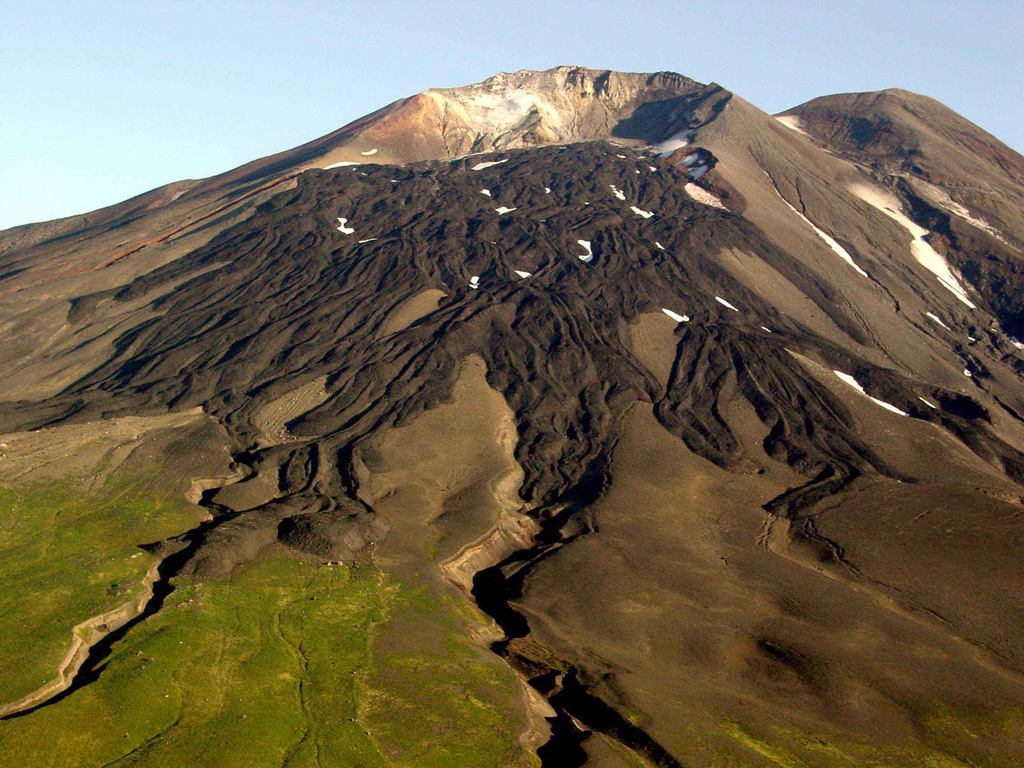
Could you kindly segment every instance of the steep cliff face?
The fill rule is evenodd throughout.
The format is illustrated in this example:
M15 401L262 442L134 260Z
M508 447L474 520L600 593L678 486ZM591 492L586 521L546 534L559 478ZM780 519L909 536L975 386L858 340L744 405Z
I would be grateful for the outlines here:
M973 207L953 189L1016 190L1013 152L991 140L973 161L977 179L937 160L945 146L975 156L953 117L925 137L923 122L878 129L877 99L862 95L774 118L726 90L669 73L637 75L562 67L501 75L465 88L432 90L397 103L306 146L185 187L178 200L132 205L50 231L9 233L0 321L7 340L0 418L25 446L69 425L99 429L110 419L200 408L223 427L238 482L209 485L198 497L211 516L151 550L167 554L157 593L222 583L282 556L322 570L355 563L379 574L380 595L406 594L365 627L368 658L416 659L374 675L354 668L353 709L373 730L373 761L403 765L412 731L387 719L429 723L430 743L463 726L472 744L488 743L488 766L540 758L544 765L809 765L1013 765L1024 752L1013 718L1024 702L1024 585L1016 553L1024 542L1024 358L1016 335L1015 250L1024 230L1001 206ZM73 709L104 675L101 655L60 702L1 725L17 744L61 707ZM432 670L444 670L430 690L472 703L486 728L453 704L441 712L410 692ZM457 672L444 654L476 642ZM335 612L326 611L303 630L312 638ZM924 183L949 191L951 202L926 197ZM339 717L333 704L304 733ZM321 747L343 764L337 740ZM154 608L141 623L175 616Z

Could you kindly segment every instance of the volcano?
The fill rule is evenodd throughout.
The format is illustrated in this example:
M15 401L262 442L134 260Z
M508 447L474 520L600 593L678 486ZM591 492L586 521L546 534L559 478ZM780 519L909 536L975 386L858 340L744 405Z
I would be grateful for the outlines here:
M500 74L476 85L428 91L394 103L318 140L208 179L176 182L99 212L0 232L0 577L0 748L10 764L78 766L1017 766L1024 754L1024 263L1024 157L933 99L900 90L821 97L773 117L724 88L671 73L639 74L564 67Z

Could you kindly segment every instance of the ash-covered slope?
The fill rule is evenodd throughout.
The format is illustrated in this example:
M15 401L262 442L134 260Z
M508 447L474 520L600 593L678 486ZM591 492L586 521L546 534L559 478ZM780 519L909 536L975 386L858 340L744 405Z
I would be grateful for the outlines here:
M13 249L27 272L9 277L4 332L14 341L0 412L7 432L44 436L119 419L201 408L225 430L236 474L196 495L211 515L198 526L151 549L165 556L149 612L97 651L54 702L42 697L0 726L0 737L19 747L104 680L104 660L156 619L190 625L159 607L176 591L223 583L282 553L322 568L338 562L375 568L384 594L409 584L428 596L413 620L385 618L364 636L386 659L413 645L430 658L387 672L393 682L441 666L452 625L501 657L522 681L526 706L474 689L462 697L517 717L521 736L486 764L511 764L537 752L544 765L697 765L1012 764L1024 754L1024 739L1009 723L1024 702L1024 588L1017 554L1024 539L1024 359L1014 337L1011 281L971 266L1010 258L1024 231L1003 217L1001 238L960 230L868 154L839 147L840 129L781 123L728 91L669 74L631 75L562 68L498 76L474 87L429 92L390 107L287 157L203 185L250 192L245 207L150 260L144 249L83 274L45 274L55 243ZM460 709L439 725L432 708L404 693L381 710L379 689L364 702L378 764L404 764L410 748L386 717L479 733ZM283 168L339 151L360 152L359 164L295 173L284 185L262 186ZM167 732L103 752L108 763L178 743ZM102 218L74 243L92 259L121 226ZM442 619L438 607L470 597L495 623ZM333 724L328 709L313 718L301 696L307 734ZM132 216L172 224L175 203ZM318 743L322 765L353 760Z
M861 164L892 188L905 209L931 232L965 278L983 295L1005 326L1016 336L1024 335L1024 244L1020 237L1024 221L1024 158L987 132L933 99L903 90L895 89L873 93L843 94L818 98L785 112L784 117L833 152Z

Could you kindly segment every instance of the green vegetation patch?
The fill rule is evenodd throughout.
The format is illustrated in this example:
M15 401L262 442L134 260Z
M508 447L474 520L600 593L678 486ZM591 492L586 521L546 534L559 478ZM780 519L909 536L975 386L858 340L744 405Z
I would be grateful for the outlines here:
M114 651L97 681L55 704L18 719L0 722L0 752L12 765L63 768L74 766L169 766L273 768L409 766L502 766L516 758L517 723L512 717L518 690L512 675L482 661L453 608L434 601L428 606L414 590L389 581L375 568L314 565L300 562L279 551L237 569L229 580L180 585L160 613L133 629ZM381 633L402 630L421 608L452 623L435 655L380 648Z
M0 629L0 702L15 701L53 679L70 643L72 629L86 619L120 606L140 594L145 573L157 562L153 556L138 549L139 544L155 542L197 526L206 511L187 502L179 490L169 489L155 473L126 480L109 481L94 491L82 491L86 483L72 479L57 483L15 488L0 486Z
M953 714L942 708L947 714L942 729L944 738L937 739L926 731L938 724L926 725L923 742L883 745L771 728L772 736L760 736L736 724L728 724L724 730L728 736L748 749L751 759L743 764L756 765L764 764L753 755L768 761L769 765L785 768L1007 768L1021 765L1019 752L1013 755L990 749L981 738L1004 728L1007 720L1015 720L1016 716L1008 712L998 717L985 718L969 713ZM979 730L968 733L969 724Z

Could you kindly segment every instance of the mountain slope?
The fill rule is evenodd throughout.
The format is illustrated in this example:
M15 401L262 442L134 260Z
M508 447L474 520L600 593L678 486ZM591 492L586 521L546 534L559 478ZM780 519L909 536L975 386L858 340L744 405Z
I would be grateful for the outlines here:
M19 467L62 448L71 429L98 438L122 419L202 411L212 431L200 441L212 467L190 495L206 516L158 542L138 541L158 564L152 601L127 626L99 639L63 692L8 709L0 744L27 765L54 739L67 764L168 764L212 737L211 763L323 765L750 765L1014 765L1024 752L1016 715L1024 701L1024 587L1016 553L1024 539L1024 359L1015 340L1013 278L998 281L1024 231L1007 214L999 238L925 200L887 154L849 142L846 113L795 110L786 125L724 89L670 74L636 75L560 68L518 73L400 101L317 142L190 187L176 202L137 202L94 218L86 230L55 229L90 268L55 276L61 241L40 244L21 231L6 257L26 270L5 279L4 336L13 340L1 405L10 494L36 493ZM154 232L230 199L217 218L99 267L117 230ZM277 708L242 693L227 701L176 674L180 668L248 690L273 690ZM186 435L167 446L140 435L102 455L194 455ZM993 144L974 169L993 190L1018 183L992 156L1014 156ZM34 691L23 679L1 698L13 702ZM61 722L92 728L88 740L74 740ZM25 662L31 647L9 652L10 670ZM323 613L301 608L323 598Z

